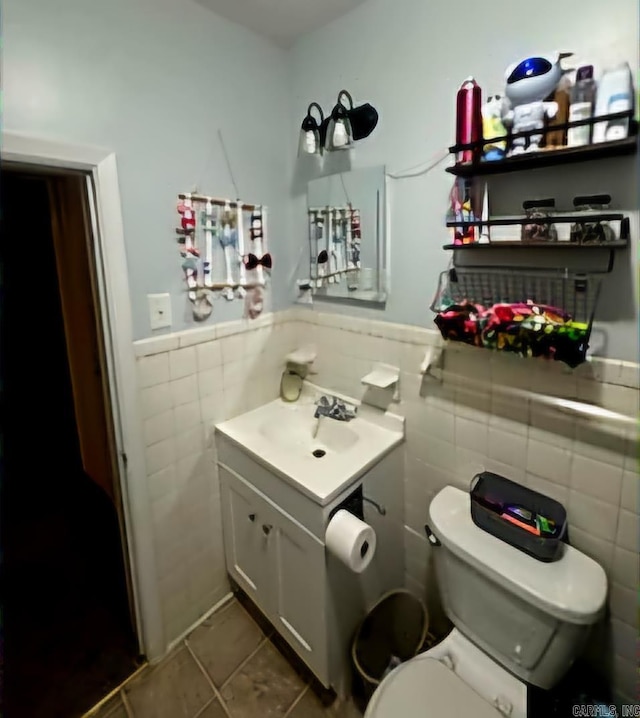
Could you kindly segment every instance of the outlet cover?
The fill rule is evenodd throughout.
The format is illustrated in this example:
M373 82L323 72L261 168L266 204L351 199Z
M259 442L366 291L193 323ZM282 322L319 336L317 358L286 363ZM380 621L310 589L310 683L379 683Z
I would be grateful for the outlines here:
M147 294L150 317L150 328L153 330L164 328L171 327L172 323L171 308L171 300L169 292L160 294Z

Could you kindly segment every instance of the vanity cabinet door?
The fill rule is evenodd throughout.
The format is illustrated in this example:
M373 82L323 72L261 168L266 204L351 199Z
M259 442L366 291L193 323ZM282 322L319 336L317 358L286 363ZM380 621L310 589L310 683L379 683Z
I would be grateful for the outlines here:
M325 686L329 687L326 611L326 578L324 545L321 541L242 478L219 465L221 482L225 552L228 571L242 588L261 609L279 632Z
M238 479L221 466L220 468L223 528L227 569L242 588L266 614L270 614L272 607L271 598L272 570L270 565L272 561L268 534L264 531L263 526L272 524L271 508L257 493L242 481Z
M326 580L324 544L287 515L276 510L274 520L274 526L270 540L275 567L274 594L276 627L321 682L329 688L326 613Z

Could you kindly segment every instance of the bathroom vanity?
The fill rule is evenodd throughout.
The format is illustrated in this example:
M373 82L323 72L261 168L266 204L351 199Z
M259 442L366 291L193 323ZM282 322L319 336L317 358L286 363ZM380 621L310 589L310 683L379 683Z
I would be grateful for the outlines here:
M359 407L357 418L345 423L326 417L314 419L315 402L322 391L306 383L299 401L292 404L278 400L216 426L217 461L219 469L226 564L231 577L278 630L322 684L345 696L350 684L350 640L367 609L385 592L403 585L403 457L400 445L404 438L404 419L367 406ZM324 535L331 516L342 507L361 517L376 531L377 545L373 560L361 574L354 573L325 549Z

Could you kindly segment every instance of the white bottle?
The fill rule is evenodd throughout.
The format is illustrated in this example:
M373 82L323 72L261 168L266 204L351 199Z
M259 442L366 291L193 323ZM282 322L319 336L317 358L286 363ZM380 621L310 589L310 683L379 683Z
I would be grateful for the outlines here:
M569 111L569 122L586 119L592 116L596 92L592 65L584 65L577 70L575 83L571 90L571 97ZM587 124L567 129L567 146L574 146L587 145L591 140L591 125Z
M633 109L633 93L632 74L628 63L624 63L613 69L605 72L598 86L596 104L594 115L599 116L621 112ZM593 131L593 142L597 143L627 138L629 131L629 118L623 118L595 123Z

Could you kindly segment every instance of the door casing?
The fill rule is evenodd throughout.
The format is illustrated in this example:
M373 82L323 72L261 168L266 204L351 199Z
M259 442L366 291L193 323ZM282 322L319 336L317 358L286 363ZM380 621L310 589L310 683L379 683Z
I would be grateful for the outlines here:
M140 652L152 661L162 656L166 648L158 590L150 500L147 485L140 416L129 287L116 160L115 153L105 149L61 142L16 132L4 131L2 160L34 168L57 168L82 171L87 174L93 247L99 304L106 360L118 465L116 479L119 483L126 534L126 544L132 582L136 630Z

